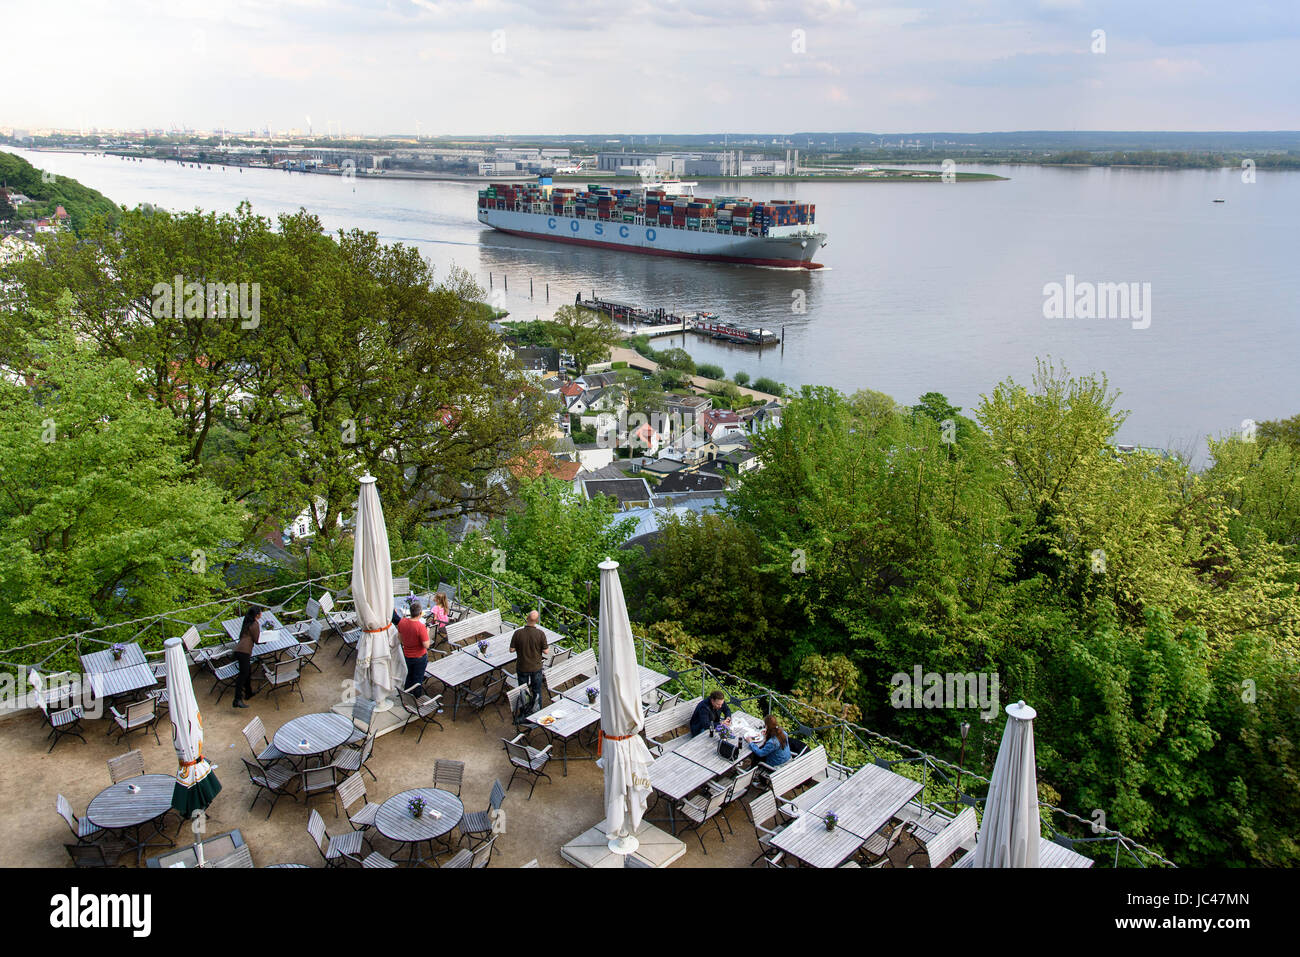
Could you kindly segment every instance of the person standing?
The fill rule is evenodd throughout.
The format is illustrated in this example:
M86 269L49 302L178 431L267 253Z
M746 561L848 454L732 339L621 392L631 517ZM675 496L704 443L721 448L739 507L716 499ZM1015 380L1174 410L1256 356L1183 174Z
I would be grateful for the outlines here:
M234 650L234 655L239 667L239 673L236 682L234 708L247 708L246 700L255 696L251 683L251 654L260 636L260 620L261 608L252 605L246 613L241 624L239 637Z
M540 706L542 690L544 655L549 646L545 632L538 625L540 618L538 610L531 610L527 617L527 624L514 632L511 639L510 650L516 652L516 674L520 686L528 685L531 702L522 713L529 714Z
M417 601L412 601L409 610L409 617L399 620L397 627L407 665L407 679L405 688L409 691L422 690L425 672L428 662L428 649L431 643L428 630L422 619L422 605Z

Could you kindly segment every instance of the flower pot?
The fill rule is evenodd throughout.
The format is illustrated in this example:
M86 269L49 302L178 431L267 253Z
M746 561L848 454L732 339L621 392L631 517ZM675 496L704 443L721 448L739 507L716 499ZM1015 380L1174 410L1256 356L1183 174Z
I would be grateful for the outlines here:
M598 696L594 693L588 693L587 696L589 703L594 704Z
M833 831L836 827L836 822L833 820L825 820L825 827L827 831Z
M112 656L114 660L120 660L122 657L122 651L113 651Z
M412 816L417 819L421 818L423 813L422 809L413 809L412 812Z

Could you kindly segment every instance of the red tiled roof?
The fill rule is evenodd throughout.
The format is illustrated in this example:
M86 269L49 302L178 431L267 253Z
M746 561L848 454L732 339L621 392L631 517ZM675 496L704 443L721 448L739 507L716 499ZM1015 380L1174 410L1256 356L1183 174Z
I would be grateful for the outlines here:
M560 392L567 397L575 397L582 394L585 389L576 383L570 382L562 386Z

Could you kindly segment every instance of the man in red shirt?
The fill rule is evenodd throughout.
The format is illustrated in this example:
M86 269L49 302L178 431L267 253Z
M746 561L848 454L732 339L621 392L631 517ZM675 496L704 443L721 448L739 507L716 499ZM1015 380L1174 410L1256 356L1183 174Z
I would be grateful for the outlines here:
M428 649L430 645L430 639L427 628L422 619L422 607L418 601L413 601L410 606L409 618L399 620L397 627L407 665L406 690L417 694L421 692L426 668L428 663Z

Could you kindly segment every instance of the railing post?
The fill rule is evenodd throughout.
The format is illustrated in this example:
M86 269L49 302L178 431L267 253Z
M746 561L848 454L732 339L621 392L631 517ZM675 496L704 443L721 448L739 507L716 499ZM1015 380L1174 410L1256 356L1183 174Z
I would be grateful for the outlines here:
M841 727L840 758L840 764L842 765L846 764L846 745L847 725L842 722Z

